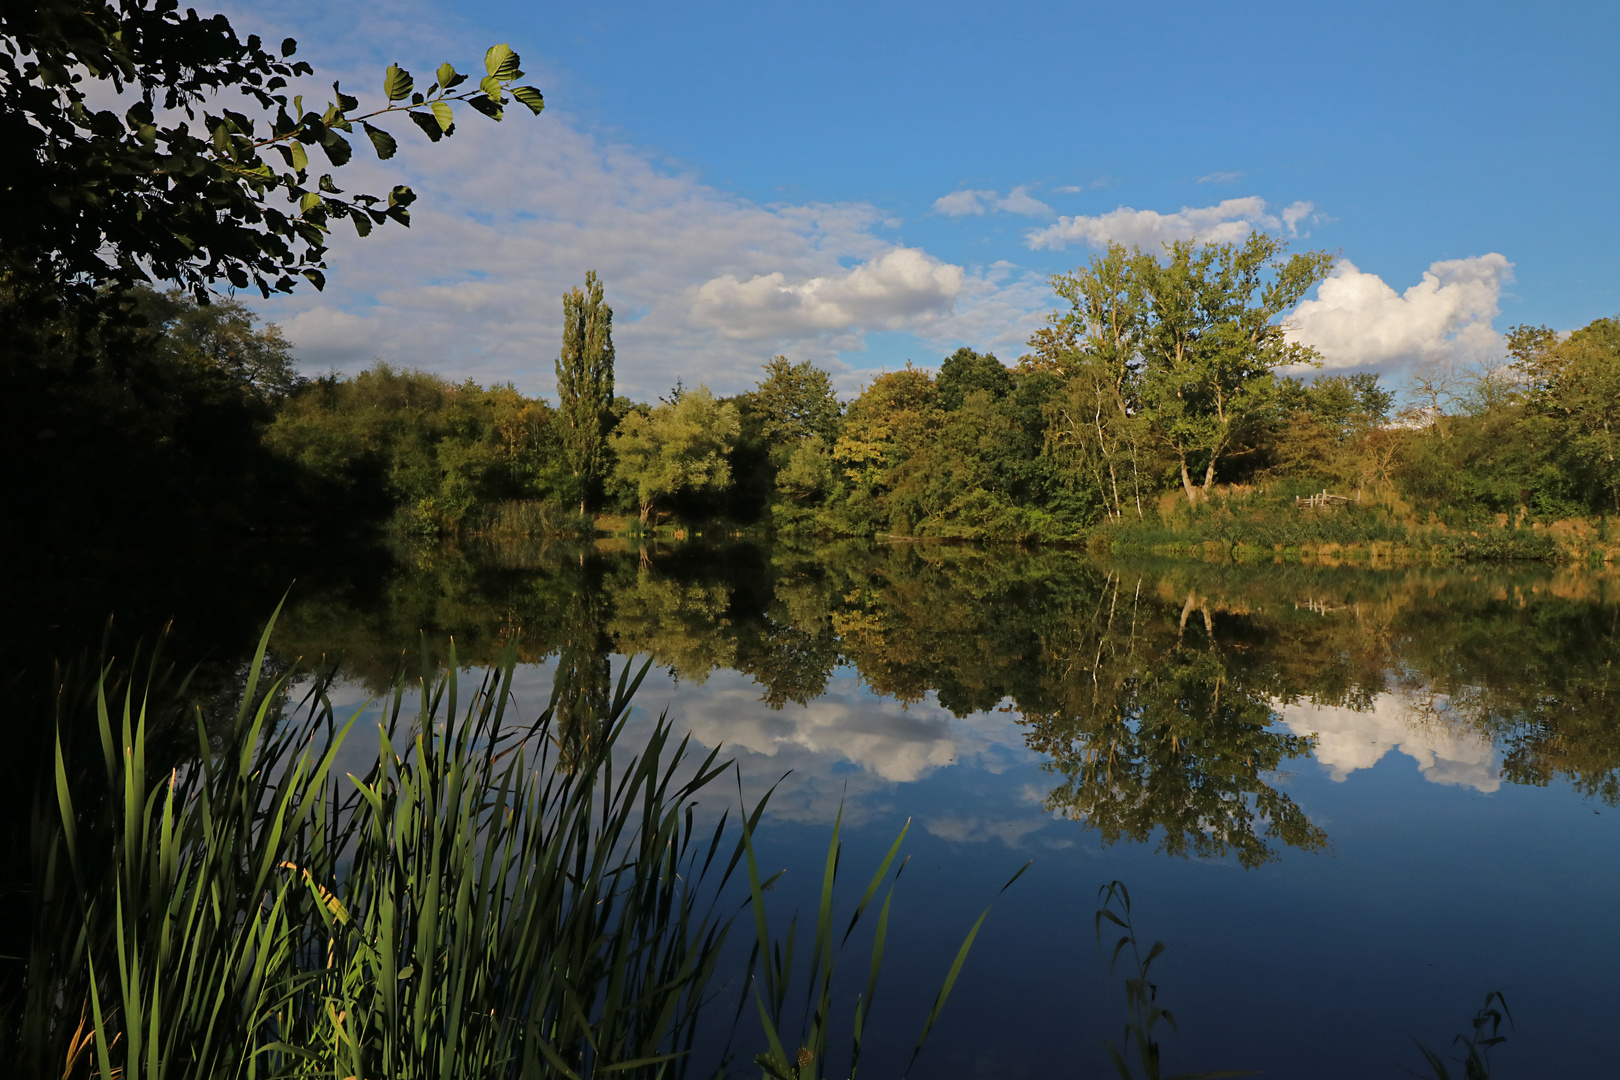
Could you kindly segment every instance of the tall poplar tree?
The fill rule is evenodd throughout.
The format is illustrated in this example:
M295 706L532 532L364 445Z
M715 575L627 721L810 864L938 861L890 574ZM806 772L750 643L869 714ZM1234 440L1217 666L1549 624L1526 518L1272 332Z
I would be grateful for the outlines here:
M611 408L614 396L614 348L611 337L612 309L603 301L603 286L594 271L589 271L584 289L574 288L563 296L564 320L562 348L556 366L560 416L564 423L563 440L568 463L578 487L581 515L587 512L587 503L604 473L607 429L611 421Z

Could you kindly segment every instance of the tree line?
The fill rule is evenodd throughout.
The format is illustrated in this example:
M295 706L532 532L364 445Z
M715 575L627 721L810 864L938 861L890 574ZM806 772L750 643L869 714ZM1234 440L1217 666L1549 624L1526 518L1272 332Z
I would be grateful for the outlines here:
M1324 252L1286 256L1282 241L1256 233L1241 243L1176 243L1157 256L1116 244L1052 284L1061 303L1014 365L964 346L932 371L914 366L877 375L851 401L840 401L828 371L774 356L753 388L728 397L679 383L657 402L636 402L615 393L611 308L595 273L564 297L555 407L508 385L488 388L380 364L354 377L329 376L286 389L264 434L265 446L405 532L500 531L503 522L540 522L529 530L567 526L566 514L513 516L513 507L543 503L578 515L623 514L639 523L722 521L784 532L1030 541L1074 540L1101 523L1157 523L1172 502L1195 514L1220 486L1260 486L1283 497L1322 488L1467 521L1505 514L1549 519L1620 511L1620 323L1606 318L1562 337L1545 327L1515 327L1501 360L1465 365L1445 360L1418 366L1405 384L1405 402L1374 373L1313 373L1321 357L1286 335L1286 314L1331 266Z
M390 160L402 131L438 142L455 133L458 110L501 120L506 104L544 107L507 45L489 48L477 81L447 62L422 81L391 65L370 105L337 87L323 109L289 95L290 81L311 74L290 38L275 48L214 18L143 0L83 5L41 0L0 14L0 131L21 153L3 179L14 212L0 226L0 310L11 330L0 342L0 438L15 475L4 538L51 554L98 534L108 521L166 551L176 536L270 535L387 523L398 532L570 529L594 513L626 514L640 523L717 520L790 532L1033 541L1072 540L1101 523L1153 522L1173 494L1194 515L1223 487L1255 485L1277 493L1353 489L1420 517L1608 515L1620 506L1620 323L1606 318L1565 337L1543 327L1514 327L1501 363L1427 365L1409 380L1404 408L1374 374L1312 374L1322 358L1287 335L1286 315L1332 266L1327 252L1288 253L1283 240L1257 233L1238 243L1177 242L1156 253L1116 244L1052 283L1059 306L1014 363L963 347L932 371L912 366L875 376L853 400L841 402L826 371L776 356L751 390L726 397L680 383L657 402L634 402L616 393L611 309L595 274L565 297L555 401L382 365L354 377L298 378L284 339L216 288L256 288L266 296L305 281L321 288L332 227L347 221L360 235L409 220L412 191L346 192L340 180L358 145ZM97 108L96 86L125 91L124 112Z

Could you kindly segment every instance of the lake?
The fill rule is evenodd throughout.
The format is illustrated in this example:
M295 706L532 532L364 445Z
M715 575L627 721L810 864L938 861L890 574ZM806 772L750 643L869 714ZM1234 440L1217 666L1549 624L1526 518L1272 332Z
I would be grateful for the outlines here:
M388 686L408 649L486 667L515 646L519 706L538 713L559 677L582 694L601 694L632 656L652 660L627 740L665 711L677 729L737 762L700 811L711 816L774 787L758 840L763 870L788 870L771 895L772 920L814 910L833 820L842 811L844 912L904 826L910 862L898 886L866 1075L899 1075L962 936L988 904L992 909L914 1074L941 1077L1114 1076L1103 1042L1122 1038L1126 999L1094 929L1099 889L1115 879L1129 886L1137 936L1166 943L1152 975L1180 1033L1161 1030L1166 1070L1249 1069L1284 1077L1398 1076L1423 1064L1414 1039L1445 1053L1492 990L1503 993L1514 1021L1493 1057L1503 1078L1607 1073L1620 958L1620 670L1620 577L1578 569L1103 562L1078 552L912 545L752 543L695 539L669 548L527 544L412 549L368 587L295 589L273 639L281 659L336 665L335 704L355 709ZM849 1001L867 975L863 955L839 972Z

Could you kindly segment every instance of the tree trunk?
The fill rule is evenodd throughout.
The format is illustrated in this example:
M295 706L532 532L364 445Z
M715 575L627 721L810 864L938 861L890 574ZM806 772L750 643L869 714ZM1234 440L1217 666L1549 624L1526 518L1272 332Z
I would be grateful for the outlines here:
M1207 499L1212 483L1215 470L1216 460L1216 454L1212 452L1206 471L1202 486L1204 494Z
M639 508L639 515L640 523L644 530L648 523L652 507L650 502L641 502Z
M1181 478L1190 507L1196 507L1196 494L1191 481L1185 457L1180 458L1180 470Z

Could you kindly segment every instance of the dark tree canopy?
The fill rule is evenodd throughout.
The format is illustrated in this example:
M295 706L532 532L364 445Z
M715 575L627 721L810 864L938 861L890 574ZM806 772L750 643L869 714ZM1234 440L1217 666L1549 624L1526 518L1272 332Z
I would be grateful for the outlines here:
M1003 398L1014 389L1011 372L990 353L980 354L969 348L961 347L942 363L937 381L941 405L949 411L960 408L967 395L975 390L986 390L996 399Z

